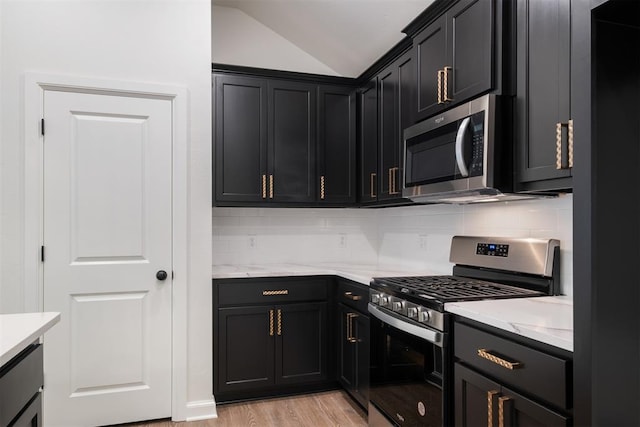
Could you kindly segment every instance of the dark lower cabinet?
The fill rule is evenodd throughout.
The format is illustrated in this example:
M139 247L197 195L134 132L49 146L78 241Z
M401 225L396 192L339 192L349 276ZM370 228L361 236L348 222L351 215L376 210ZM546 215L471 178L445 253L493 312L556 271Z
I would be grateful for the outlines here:
M43 367L43 350L41 344L32 344L0 368L0 427L42 427L42 413L41 388L44 384Z
M456 426L472 427L501 426L517 427L542 426L571 426L571 419L539 404L466 367L457 362L454 369L455 373L455 412Z
M345 279L338 278L337 295L338 308L336 312L336 326L340 332L336 331L338 360L337 364L338 380L345 390L366 410L368 406L369 396L370 328L367 308L368 298L368 287Z
M336 384L332 374L334 363L330 362L329 354L334 347L328 343L329 331L329 304L328 291L331 281L325 278L244 279L214 280L214 394L218 402L246 399L327 388Z
M572 426L572 362L570 353L541 343L523 343L514 335L485 326L472 325L456 321L454 328L454 414L456 426L511 426L515 427L544 426Z

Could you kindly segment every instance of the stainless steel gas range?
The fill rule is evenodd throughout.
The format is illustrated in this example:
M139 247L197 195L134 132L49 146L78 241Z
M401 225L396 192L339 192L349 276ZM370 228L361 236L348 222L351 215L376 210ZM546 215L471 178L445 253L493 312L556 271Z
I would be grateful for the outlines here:
M560 241L552 239L511 238L454 236L451 243L450 261L454 263L453 274L445 276L376 277L370 282L371 348L369 426L453 426L452 366L451 329L449 316L445 311L445 303L452 302L492 299L531 297L558 294Z

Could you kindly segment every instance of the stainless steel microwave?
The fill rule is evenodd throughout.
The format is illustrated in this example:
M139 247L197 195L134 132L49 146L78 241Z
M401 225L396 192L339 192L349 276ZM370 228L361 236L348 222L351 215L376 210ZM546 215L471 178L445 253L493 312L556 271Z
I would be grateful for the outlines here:
M493 201L526 198L531 196L511 194L513 187L513 159L512 142L509 136L509 108L499 96L488 94L434 116L405 129L404 138L403 197L419 202L467 203L481 201Z

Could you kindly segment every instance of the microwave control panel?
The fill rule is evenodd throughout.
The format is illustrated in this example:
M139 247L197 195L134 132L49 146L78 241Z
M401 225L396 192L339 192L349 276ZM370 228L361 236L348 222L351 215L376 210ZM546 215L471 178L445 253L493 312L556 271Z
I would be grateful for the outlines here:
M471 116L472 129L471 136L472 134L471 147L472 149L471 162L469 166L469 176L480 176L483 174L484 154L484 111Z

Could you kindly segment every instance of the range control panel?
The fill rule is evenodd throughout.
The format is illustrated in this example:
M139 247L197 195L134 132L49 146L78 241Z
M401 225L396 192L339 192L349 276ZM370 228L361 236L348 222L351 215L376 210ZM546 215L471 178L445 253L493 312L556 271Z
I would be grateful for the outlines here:
M493 256L504 257L508 257L509 248L509 244L483 243L477 243L476 254L478 255Z

